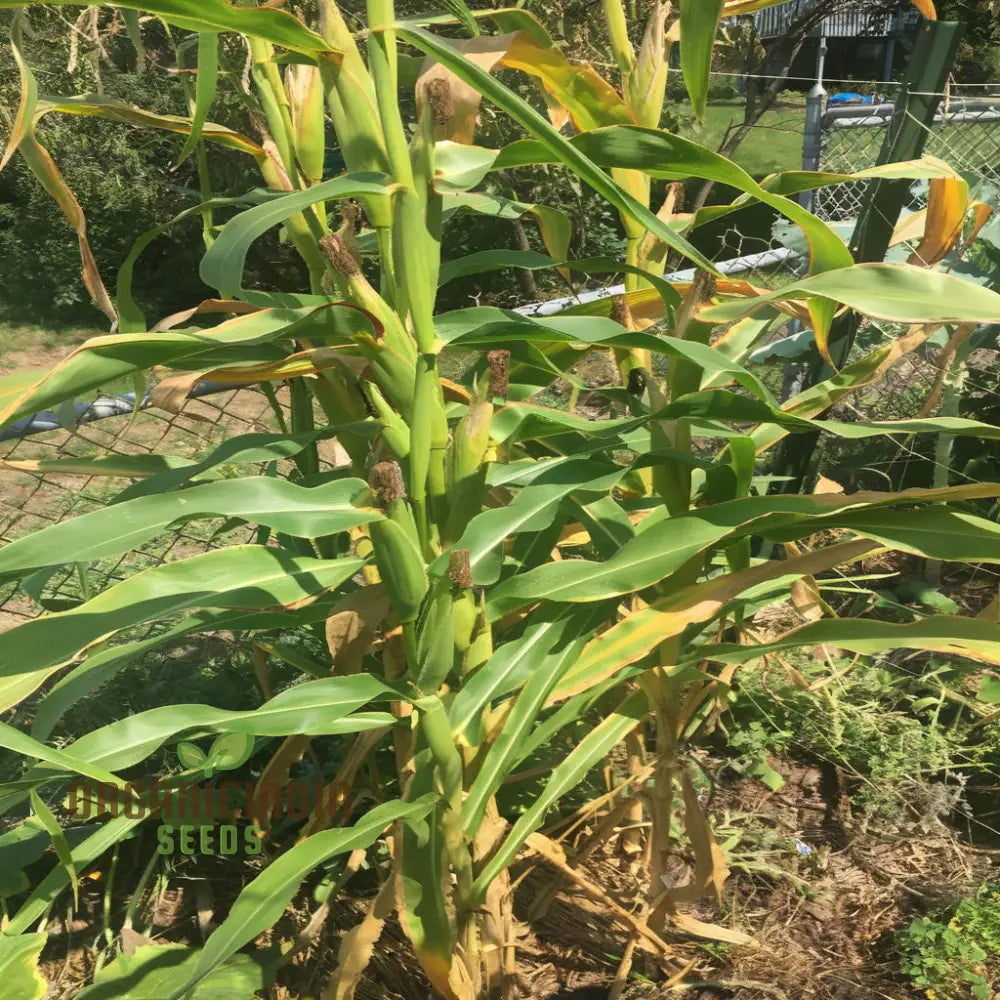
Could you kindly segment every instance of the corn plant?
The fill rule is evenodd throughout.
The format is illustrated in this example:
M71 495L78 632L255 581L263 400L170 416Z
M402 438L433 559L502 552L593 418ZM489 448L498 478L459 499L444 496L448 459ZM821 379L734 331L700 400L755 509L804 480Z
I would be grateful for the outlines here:
M512 995L517 973L510 867L528 851L569 869L561 848L539 832L549 811L623 740L641 758L602 806L608 830L648 781L647 900L626 922L638 945L670 972L667 931L746 944L746 932L694 919L687 905L725 881L725 865L695 791L684 745L716 716L740 663L823 643L865 655L905 647L1000 663L1000 627L989 621L944 614L901 625L820 614L794 630L762 642L748 624L756 608L812 587L816 575L892 548L931 559L1000 562L1000 529L951 504L1000 494L1000 483L892 493L768 495L756 461L787 434L821 431L849 439L924 432L997 438L996 427L957 418L848 423L816 418L834 402L871 383L940 328L1000 320L1000 295L927 266L854 264L841 239L790 196L859 177L787 173L758 182L712 150L658 128L670 45L677 38L694 107L703 109L718 18L767 3L682 1L674 25L667 5L654 6L640 52L632 52L620 3L604 2L621 89L566 58L538 19L520 8L473 12L451 0L447 15L398 20L390 0L367 0L365 21L352 26L333 0L302 20L275 6L235 7L221 0L139 0L115 5L138 37L140 9L197 39L198 70L188 115L165 116L97 97L42 97L22 51L27 8L15 11L11 38L24 89L5 158L20 153L78 233L86 285L113 326L43 373L20 373L0 381L1 424L156 368L175 397L201 380L289 385L290 425L280 432L232 438L194 462L159 455L5 463L20 472L84 472L132 480L109 506L20 538L0 550L0 573L7 580L123 554L184 521L221 517L258 526L258 544L230 546L155 567L4 633L0 651L0 745L24 760L23 775L0 790L0 807L12 817L28 807L50 835L60 861L38 884L12 896L0 957L39 996L35 962L46 918L63 892L149 817L151 795L122 776L170 744L200 767L192 739L231 736L270 780L283 781L315 737L342 736L343 756L323 762L330 792L349 784L379 745L392 745L394 794L337 825L322 795L290 844L275 844L267 805L244 802L269 862L245 887L220 925L155 995L177 999L240 967L238 953L277 921L308 876L337 856L388 844L381 887L361 925L345 938L325 998L352 997L388 917L395 912L436 995L461 999ZM91 115L184 135L179 156L198 155L203 201L139 238L109 293L88 248L84 212L45 149L38 123L48 113ZM198 704L164 704L65 742L59 721L72 706L155 647L222 630L303 673L303 679L245 712ZM754 346L795 319L810 323L821 350L834 315L848 309L905 325L907 332L780 406L746 361ZM810 246L809 273L773 291L722 278L689 238L692 230L756 199L800 226ZM480 270L550 266L565 276L624 272L626 294L538 318L485 306L435 313L436 288ZM622 214L627 260L567 260L566 220L545 206L517 204L490 192L491 173L543 163L571 172ZM142 251L164 227L200 217L206 244L199 275L219 295L150 326L129 290ZM450 220L458 213L536 218L549 253L494 251L441 262ZM606 418L542 406L535 398L597 349L618 358L623 384L606 390ZM243 135L210 120L223 31L245 40L255 135ZM49 802L77 775L113 788L132 805L71 846ZM244 288L244 262L253 241L281 226L308 269L309 291ZM939 211L928 213L922 246L959 239L941 204L969 209L966 183L942 161L928 159L870 170L866 176L931 178ZM539 795L515 818L501 814L499 789L583 717L595 725L549 772ZM648 206L654 180L717 180L741 192L735 202L689 215ZM204 143L254 157L266 187L239 199L213 198ZM525 136L500 150L475 145L476 112L484 99L512 118ZM680 810L696 862L690 884L663 889L675 811ZM541 87L530 103L493 76L494 67L526 71ZM222 477L220 469L292 460L291 475ZM323 178L326 122L334 128L347 171ZM667 251L693 262L698 276L686 285L663 280ZM348 458L334 469L321 464L318 443L335 439ZM287 641L301 633L323 636L322 659ZM133 959L122 955L100 974L124 975ZM757 540L772 542L780 558L755 557ZM157 622L160 629L139 640L130 631Z

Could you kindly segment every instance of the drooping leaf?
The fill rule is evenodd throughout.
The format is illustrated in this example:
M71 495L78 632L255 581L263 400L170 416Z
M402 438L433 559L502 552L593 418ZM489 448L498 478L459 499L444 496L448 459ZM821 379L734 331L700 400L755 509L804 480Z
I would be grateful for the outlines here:
M122 954L99 970L94 977L93 983L78 994L79 1000L166 1000L178 981L190 977L201 953L198 949L179 944L142 946L130 955ZM251 956L235 955L220 965L185 995L185 1000L250 1000L269 985L265 967Z
M0 171L17 150L51 198L56 202L67 221L77 234L85 284L95 304L114 323L116 319L116 312L104 285L88 239L85 215L80 205L48 151L38 140L35 134L36 111L38 98L36 81L21 52L24 13L20 11L15 13L11 34L11 47L20 76L21 96L17 114L6 149L0 163ZM13 6L3 1L2 6Z
M493 619L537 600L582 601L599 600L639 590L667 577L693 557L715 545L741 537L751 531L766 532L784 540L805 536L822 527L843 526L889 545L933 550L942 553L931 558L966 558L962 553L976 547L978 555L967 557L987 561L1000 556L1000 529L985 520L937 508L901 515L884 516L879 507L936 500L968 498L979 493L1000 495L1000 484L975 484L950 491L916 490L899 493L859 493L851 495L765 496L734 500L671 517L654 524L605 561L571 560L541 566L502 582L488 596L488 613ZM921 528L925 518L935 520L930 532ZM962 550L951 549L956 539L962 539Z
M317 57L335 57L337 53L321 36L312 31L292 14L276 7L238 7L225 0L117 0L116 6L156 14L169 23L190 31L231 31L264 39L289 50ZM13 0L0 0L0 7L24 6ZM58 5L72 5L72 0L54 0Z
M88 773L79 766L104 772L103 780L107 780L108 769L124 769L142 761L169 739L192 730L249 736L323 735L362 731L393 723L393 718L385 713L352 713L370 701L399 700L405 692L366 673L352 676L310 681L287 688L256 709L245 711L231 711L198 704L172 705L145 711L92 731L70 744L67 751L55 751L22 734L13 737L7 726L2 732L3 741L17 742L25 754L43 760L42 752L53 758L50 763ZM195 766L212 763L210 754Z
M424 817L437 802L437 796L432 794L408 803L398 801L388 802L369 811L353 827L323 831L306 838L276 859L240 893L225 919L200 952L194 970L180 983L174 982L174 990L163 1000L181 1000L191 988L280 918L306 876L332 857L369 846L393 823L400 819Z
M0 577L21 575L41 567L73 562L86 562L129 552L164 531L169 525L207 517L238 518L298 537L319 537L343 531L381 518L377 511L356 506L353 501L368 487L363 480L344 479L307 489L286 480L262 477L223 480L168 493L150 495L99 508L76 518L70 518L12 541L0 550Z
M855 265L794 281L774 292L752 298L745 298L703 307L698 315L705 321L722 323L738 320L762 306L777 301L818 296L847 306L865 315L894 322L933 324L977 322L997 322L1000 318L1000 294L944 272L930 271L910 265L877 263Z
M680 26L681 66L686 86L697 118L704 119L716 36L725 5L725 0L679 0Z
M337 335L334 331L341 320L348 324L345 336L353 329L372 330L365 313L353 306L329 304L316 308L266 310L239 316L206 330L110 335L89 339L50 370L0 379L0 426L5 426L17 419L49 408L119 378L160 365L182 366L197 357L216 357L218 352L239 346L242 360L259 360L245 349L249 346L268 345L268 341L299 336L321 339Z
M200 269L201 278L207 284L218 289L224 296L240 293L246 256L252 243L269 229L280 224L293 215L318 202L351 198L385 198L393 192L394 188L390 180L381 174L365 173L340 177L315 185L304 191L298 191L275 198L239 214L225 224L218 237L202 258Z
M157 566L129 578L70 611L38 617L5 632L0 655L0 705L3 711L18 703L41 684L51 669L65 663L91 644L133 624L161 619L199 607L252 609L290 607L310 601L349 578L364 565L361 559L323 560L292 556L279 549L252 545L220 549L187 559Z
M715 272L714 265L699 251L614 182L589 158L554 129L547 120L526 102L458 52L445 41L420 28L401 26L399 33L401 38L433 57L504 110L535 137L548 154L569 167L618 210L635 219L677 251L711 272Z

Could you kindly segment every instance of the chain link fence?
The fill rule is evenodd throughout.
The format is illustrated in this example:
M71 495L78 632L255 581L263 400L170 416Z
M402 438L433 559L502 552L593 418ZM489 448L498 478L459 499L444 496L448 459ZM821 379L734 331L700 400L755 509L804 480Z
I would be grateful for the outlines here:
M22 425L23 436L0 437L0 547L40 528L101 508L129 485L130 479L50 471L48 463L107 456L155 455L198 460L227 438L241 434L278 431L288 402L281 391L272 402L259 389L243 388L188 401L179 414L149 407L132 412L126 397L106 397L74 414L75 423L65 416L67 427L60 427L57 414L45 414L30 427ZM256 531L245 525L235 527L221 519L196 521L171 530L124 556L78 567L64 566L35 574L22 584L0 581L0 632L46 610L60 611L144 569L218 547L252 541Z
M972 181L1000 186L1000 98L951 99L946 95L929 133L925 153L943 159ZM828 106L821 120L821 143L820 170L838 173L853 173L875 166L895 110L895 96L890 92L882 95L880 102L867 105ZM866 196L867 182L857 182L831 186L816 192L812 206L814 212L828 222L848 222L857 218ZM920 185L914 185L911 207L915 210L926 206L926 198Z

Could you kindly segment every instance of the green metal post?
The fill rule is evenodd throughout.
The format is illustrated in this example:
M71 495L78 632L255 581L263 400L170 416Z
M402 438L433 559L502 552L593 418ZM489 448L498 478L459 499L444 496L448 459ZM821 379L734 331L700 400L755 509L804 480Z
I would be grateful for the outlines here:
M877 164L917 159L923 154L964 30L964 24L957 22L923 21ZM872 180L869 185L851 245L855 260L860 263L879 262L884 259L910 186L908 180ZM792 477L784 486L784 492L800 492L817 457L818 433L793 434L786 438L775 461L774 474ZM833 323L828 342L830 355L839 369L847 361L860 325L858 314L849 312ZM833 376L834 370L819 358L804 383L808 387Z

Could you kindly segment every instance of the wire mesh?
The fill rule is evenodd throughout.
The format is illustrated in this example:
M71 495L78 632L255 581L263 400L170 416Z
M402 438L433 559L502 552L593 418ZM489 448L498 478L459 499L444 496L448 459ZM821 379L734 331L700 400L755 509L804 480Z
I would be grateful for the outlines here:
M1000 186L1000 99L950 100L946 96L928 136L925 154L941 158L971 180ZM875 166L894 112L892 91L885 93L883 103L857 107L829 108L822 120L821 170L837 173L853 173ZM815 192L813 211L827 222L844 222L857 219L869 186L863 181L831 186ZM922 185L914 185L911 208L918 209L926 205Z
M151 408L126 416L114 416L44 433L0 441L0 547L36 530L103 507L130 484L128 479L29 471L25 464L109 455L130 456L151 454L189 459L201 458L224 440L243 433L276 431L280 425L279 417L263 392L246 388L187 402L179 414ZM78 567L59 567L53 573L40 572L25 585L0 582L0 632L47 610L59 610L149 567L226 545L243 543L252 539L256 530L247 525L232 527L222 519L201 520L174 528L126 555ZM283 391L277 397L279 409L288 405Z

